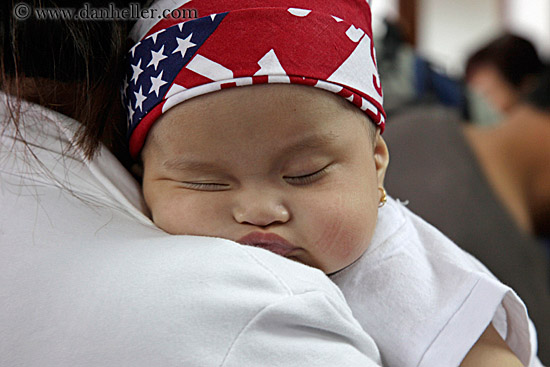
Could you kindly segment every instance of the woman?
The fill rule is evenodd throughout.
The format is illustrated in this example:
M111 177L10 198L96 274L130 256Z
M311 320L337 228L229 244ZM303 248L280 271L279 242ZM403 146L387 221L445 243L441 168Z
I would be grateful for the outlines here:
M536 48L528 39L512 34L506 34L493 40L470 56L466 64L466 81L470 87L489 103L492 108L501 116L507 115L521 99L522 94L529 91L536 79L537 75L543 70L544 66L538 55Z
M2 276L0 280L0 365L113 366L237 366L260 365L300 366L311 365L379 365L380 359L375 344L354 319L341 294L323 274L265 251L214 239L169 236L155 228L145 215L137 184L107 149L119 123L118 83L128 24L114 20L79 21L16 21L12 16L11 7L1 21L2 44L0 166L0 236ZM108 5L97 1L89 6ZM118 7L129 6L119 1Z

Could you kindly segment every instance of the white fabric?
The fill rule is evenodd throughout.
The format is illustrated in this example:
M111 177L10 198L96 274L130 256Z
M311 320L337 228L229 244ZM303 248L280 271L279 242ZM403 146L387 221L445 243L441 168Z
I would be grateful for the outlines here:
M390 198L387 203L379 212L377 227L369 249L359 260L347 268L332 276L332 280L341 288L355 316L364 328L375 340L381 351L383 365L399 367L433 367L458 366L468 352L491 322L525 366L541 366L536 355L536 335L523 303L512 290L498 281L482 264L459 248L436 229L410 211L400 203Z
M259 249L241 246L227 240L182 236L170 236L159 230L144 215L137 184L103 146L98 158L88 163L76 152L64 154L70 145L77 122L36 106L24 105L23 134L44 166L37 163L7 128L0 140L0 317L0 366L187 366L376 366L380 356L372 339L362 331L337 287L321 272ZM5 99L2 95L0 116L3 125L6 120Z

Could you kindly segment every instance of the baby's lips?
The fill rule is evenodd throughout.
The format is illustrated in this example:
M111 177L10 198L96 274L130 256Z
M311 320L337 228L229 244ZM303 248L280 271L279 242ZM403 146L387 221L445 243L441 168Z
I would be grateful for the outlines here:
M237 242L246 245L262 248L282 256L287 256L298 248L282 237L276 234L272 233L252 232L239 239Z

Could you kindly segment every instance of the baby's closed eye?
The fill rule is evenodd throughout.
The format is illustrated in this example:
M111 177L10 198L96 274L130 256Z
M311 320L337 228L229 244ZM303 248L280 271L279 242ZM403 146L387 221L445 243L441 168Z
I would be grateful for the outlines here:
M230 186L229 184L210 182L191 182L183 181L185 182L180 182L183 187L183 188L200 191L222 191L227 190L231 187Z
M315 182L325 176L330 165L327 165L322 168L315 171L297 176L284 176L283 178L289 183L295 185L306 185Z

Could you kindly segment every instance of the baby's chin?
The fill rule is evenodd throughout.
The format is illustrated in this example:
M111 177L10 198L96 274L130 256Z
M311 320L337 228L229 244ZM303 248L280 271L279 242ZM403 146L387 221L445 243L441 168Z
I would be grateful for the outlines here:
M291 256L287 257L289 259L310 267L320 270L328 276L336 274L344 270L355 263L360 256L352 261L345 263L334 264L330 262L330 259L323 259L319 260L310 258L306 252L303 257L299 255L295 256Z
M346 265L336 270L335 270L328 272L325 271L325 274L329 277L339 273L339 272L343 271L349 267L353 265L359 260L361 256L360 255L357 259Z

